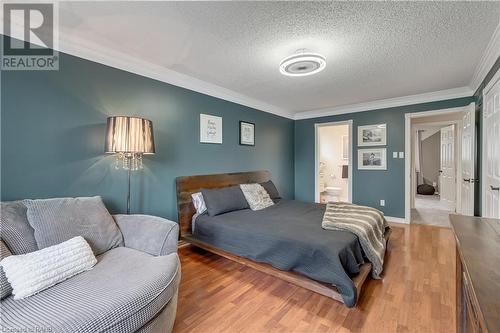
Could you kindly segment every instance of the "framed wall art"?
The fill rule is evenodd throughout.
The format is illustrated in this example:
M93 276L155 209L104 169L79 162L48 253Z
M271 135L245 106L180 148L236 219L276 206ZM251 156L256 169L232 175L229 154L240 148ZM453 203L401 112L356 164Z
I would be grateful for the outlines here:
M223 141L222 136L222 117L215 116L203 114L200 114L200 143L222 144Z
M239 145L255 146L255 124L250 122L240 121L239 124Z
M374 125L358 126L358 146L382 146L387 144L387 139L386 141L387 133L387 128L386 124L376 124Z
M387 170L387 165L386 148L372 148L370 149L358 149L358 170Z

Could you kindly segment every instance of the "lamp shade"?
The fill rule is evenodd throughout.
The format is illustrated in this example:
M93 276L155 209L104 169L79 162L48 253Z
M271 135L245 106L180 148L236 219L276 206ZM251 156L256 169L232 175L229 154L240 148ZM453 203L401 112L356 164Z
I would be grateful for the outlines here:
M153 131L153 126L151 121L146 119L134 117L120 116L107 117L107 123L105 145L105 153L122 153L145 154L155 154L155 149Z

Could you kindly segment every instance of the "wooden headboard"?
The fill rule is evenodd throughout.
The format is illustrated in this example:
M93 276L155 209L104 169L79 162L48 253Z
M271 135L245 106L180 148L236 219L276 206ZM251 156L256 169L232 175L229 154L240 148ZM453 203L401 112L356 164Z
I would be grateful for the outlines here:
M178 213L178 219L180 227L180 237L191 234L191 229L192 217L196 212L192 201L191 194L198 192L202 189L210 189L227 187L247 183L260 183L270 180L270 175L268 171L255 171L251 172L230 173L218 174L190 176L177 177L176 180L177 205Z

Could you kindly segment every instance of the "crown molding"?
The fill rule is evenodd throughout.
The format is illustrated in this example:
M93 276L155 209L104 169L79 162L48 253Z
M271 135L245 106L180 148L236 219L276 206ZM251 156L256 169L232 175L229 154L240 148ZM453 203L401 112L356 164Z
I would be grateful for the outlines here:
M287 118L293 119L293 115L290 111L231 90L172 70L109 48L104 47L88 41L72 37L68 39L61 37L59 44L61 52L119 69L132 73L160 81L200 93L276 115Z
M343 114L367 111L380 109L424 103L450 99L472 96L473 92L468 85L464 87L456 88L420 94L387 99L379 100L363 103L334 107L301 112L295 113L295 120L314 118Z
M481 58L475 69L473 76L469 85L474 92L477 90L492 67L497 60L500 56L500 22L496 28Z

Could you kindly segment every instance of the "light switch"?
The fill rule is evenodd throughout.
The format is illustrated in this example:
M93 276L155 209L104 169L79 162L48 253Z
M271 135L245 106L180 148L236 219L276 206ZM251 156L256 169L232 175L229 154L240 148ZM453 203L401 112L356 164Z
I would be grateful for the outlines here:
M393 152L393 158L398 158L398 152Z
M399 152L399 157L400 159L404 158L404 152Z
M385 206L385 201L386 200L382 199L380 201L380 206Z

